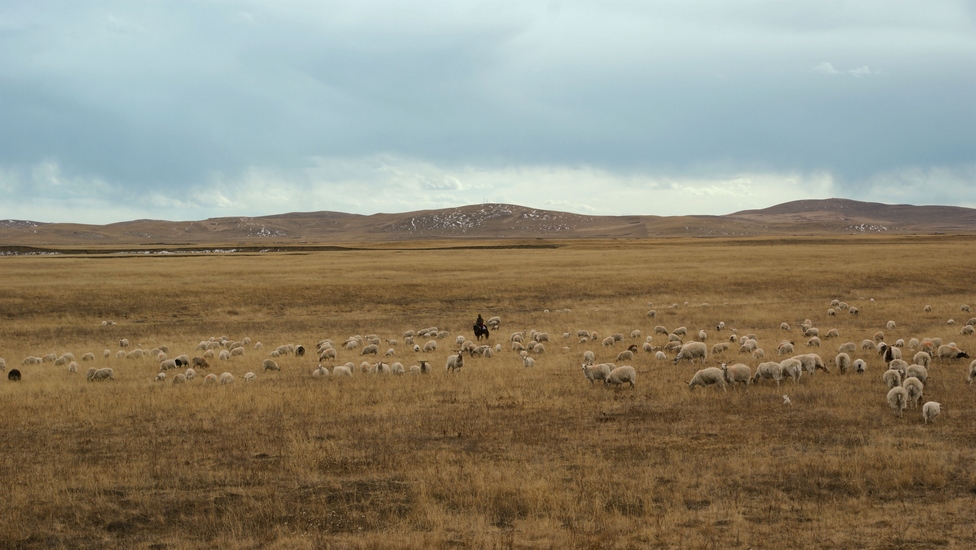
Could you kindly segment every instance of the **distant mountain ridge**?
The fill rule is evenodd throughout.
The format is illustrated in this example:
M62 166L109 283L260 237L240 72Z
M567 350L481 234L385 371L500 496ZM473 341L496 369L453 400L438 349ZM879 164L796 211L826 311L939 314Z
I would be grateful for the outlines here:
M0 248L5 246L228 245L250 246L412 241L439 239L531 239L701 237L735 237L793 235L833 235L877 233L908 234L943 233L976 234L976 209L950 206L889 205L840 199L794 201L759 210L746 210L722 216L591 216L505 204L485 204L393 214L360 215L337 212L297 212L261 217L230 217L193 221L138 220L104 225L49 223L15 220L0 220Z

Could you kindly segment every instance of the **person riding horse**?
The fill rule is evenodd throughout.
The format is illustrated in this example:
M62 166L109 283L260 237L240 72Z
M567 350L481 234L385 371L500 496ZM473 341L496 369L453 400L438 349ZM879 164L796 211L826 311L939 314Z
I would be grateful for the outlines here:
M475 336L477 340L481 340L483 337L488 339L489 333L489 329L485 324L483 319L481 315L479 314L476 322L473 327Z

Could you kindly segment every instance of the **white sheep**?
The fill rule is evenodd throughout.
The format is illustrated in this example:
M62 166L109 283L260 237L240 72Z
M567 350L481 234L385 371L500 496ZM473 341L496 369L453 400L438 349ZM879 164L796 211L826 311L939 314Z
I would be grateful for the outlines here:
M345 376L352 376L352 369L347 366L335 366L332 371L332 375L336 377Z
M401 375L405 373L404 365L399 362L395 362L390 365L390 370L392 374Z
M798 383L803 373L803 366L801 361L795 357L784 360L780 364L783 377L792 379L794 383Z
M861 349L866 350L877 351L877 346L873 340L865 339L861 341Z
M682 359L686 359L693 363L694 363L695 359L700 359L702 364L704 364L707 357L707 346L701 342L689 342L681 346L680 350L673 361L675 364L679 363Z
M216 384L218 380L217 374L211 373L204 377L204 383L205 385L210 384Z
M889 405L895 412L898 417L902 417L904 411L907 406L908 397L908 393L906 389L900 386L896 386L891 388L886 397Z
M160 382L165 381L166 377L166 373L164 372L160 372L156 375L155 380L156 382Z
M159 363L159 371L162 371L177 368L177 359L169 359Z
M825 339L835 338L839 338L839 333L838 329L834 328L829 330L828 331L825 336Z
M234 376L229 372L223 372L219 378L219 384L224 385L230 384L234 382Z
M637 329L636 329L631 332L631 338L634 339L639 338L643 335L642 334L641 330Z
M187 379L185 375L185 374L180 373L175 376L174 375L173 382L172 382L174 385L183 384L185 383ZM162 374L166 374L164 373L159 373Z
M676 328L672 333L673 334L683 336L687 336L687 328L683 326Z
M615 340L612 336L608 336L602 340L602 345L606 347L613 346L615 342Z
M959 358L969 358L968 353L951 344L946 344L938 346L937 355L940 362L944 360L952 361Z
M189 380L194 379L196 376L196 371L192 368L187 368L184 374L186 379Z
M895 321L891 320L889 320L886 324L886 329L891 330L895 329L896 325Z
M657 351L655 354L655 360L660 361L667 361L668 359L666 354L662 351Z
M729 343L725 342L720 342L713 345L711 351L712 355L717 355L729 350ZM651 345L649 344L645 344L645 347Z
M243 347L237 347L232 349L231 349L229 353L229 357L233 358L234 357L243 357L244 355L244 351L245 351Z
M790 325L788 323L784 322L783 321L780 325L780 329L786 331L790 331L791 329Z
M262 364L262 368L266 371L269 370L276 371L280 371L280 367L276 362L271 359L265 359Z
M312 371L312 376L317 378L321 377L325 377L331 375L328 369L322 365L318 365L317 368Z
M594 352L588 350L583 353L583 363L591 365L595 363L595 356Z
M809 339L807 343L807 347L820 347L821 343L821 339L818 337L814 337Z
M807 372L810 376L814 375L817 369L822 370L826 373L830 372L820 356L814 353L809 353L807 354L798 355L794 357L800 360L804 371Z
M604 381L605 385L621 385L625 383L630 383L631 388L635 387L636 377L636 370L630 366L622 366L613 369Z
M69 373L77 373L79 366L78 368L78 363L74 361L71 361L68 365L67 369Z
M431 340L427 342L426 342L423 347L423 352L426 353L432 352L436 351L437 347L437 344L435 340Z
M727 392L725 373L722 369L714 367L709 367L697 371L693 378L689 383L689 390L699 385L703 387L710 384L713 384Z
M794 354L794 342L786 340L782 340L777 347L777 355L790 355Z
M893 388L901 385L901 372L895 369L887 369L883 374L882 378L885 383L889 388Z
M581 365L581 367L585 378L591 381L591 386L596 380L605 381L608 376L609 377L611 370L611 365L606 363L593 365L585 363Z
M371 344L364 347L361 351L361 355L377 355L379 351L379 347L375 344Z
M864 373L866 369L866 362L862 359L857 359L852 362L852 367L854 371L860 374Z
M457 351L456 354L449 356L446 361L446 370L452 372L460 370L463 367L464 363L463 355L461 351Z
M928 373L927 368L921 365L909 365L906 370L906 377L912 377L916 378L924 384L927 383Z
M737 363L732 365L728 365L722 362L721 366L726 382L733 386L737 383L741 383L747 386L750 382L752 377L752 372L749 366L742 363Z
M523 367L530 368L535 366L535 360L530 357L526 356L522 358L523 362Z
M914 378L906 378L902 383L902 387L906 390L908 401L912 408L917 408L919 401L923 395L923 384L919 379L912 377Z
M934 419L941 413L941 404L937 402L931 401L925 403L922 408L922 415L926 425L930 420L934 423Z
M90 381L110 380L114 380L114 370L111 368L100 368L91 373L88 379Z
M752 382L758 384L761 379L773 379L778 387L783 377L782 367L780 363L776 362L764 362L757 366Z
M845 374L847 370L851 367L852 361L850 355L847 353L840 353L836 355L836 356L834 361L835 365L841 374Z
M628 350L624 350L617 354L616 360L617 362L630 361L634 360L634 355L632 351Z

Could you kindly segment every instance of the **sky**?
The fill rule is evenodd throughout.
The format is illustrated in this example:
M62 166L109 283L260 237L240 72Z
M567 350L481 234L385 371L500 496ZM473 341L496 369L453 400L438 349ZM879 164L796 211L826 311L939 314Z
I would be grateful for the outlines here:
M363 214L407 212L490 202L594 215L720 215L802 199L844 198L892 204L934 204L976 207L976 2L969 0L767 0L642 0L475 2L456 0L308 0L198 1L6 0L0 3L0 219L101 224L138 219L191 220L326 210Z

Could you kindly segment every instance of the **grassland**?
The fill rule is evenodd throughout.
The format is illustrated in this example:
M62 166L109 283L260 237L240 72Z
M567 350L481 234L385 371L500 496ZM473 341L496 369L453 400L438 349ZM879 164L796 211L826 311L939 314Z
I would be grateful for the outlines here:
M584 349L611 362L636 328L650 336L655 325L707 330L709 347L731 333L714 331L717 322L757 336L769 359L785 337L806 353L798 326L804 319L841 334L814 350L831 362L839 345L885 331L886 339L940 337L973 352L975 337L958 334L969 315L959 305L976 302L972 274L976 242L967 236L823 239L563 241L553 248L423 249L409 245L390 250L225 255L0 257L0 357L23 372L22 382L0 381L0 547L25 548L964 548L976 547L976 391L965 383L968 360L932 366L923 401L936 400L948 407L934 424L925 425L917 409L898 419L887 407L880 358L857 349L869 366L864 375L818 374L793 384L689 392L685 384L699 366L658 362L642 351L635 360L637 388L591 387L578 370ZM370 334L400 341L395 358L408 366L426 357L437 367L430 376L381 376L358 373L349 379L312 379L316 357L282 357L280 374L259 371L268 351L279 345ZM231 371L239 380L231 386L204 386L199 378L183 386L155 383L156 362L115 359L122 336L144 350L161 345L192 356L198 341L219 336L264 343L244 357L214 364L211 372ZM457 375L442 370L455 334L467 335L478 313L502 316L502 329L491 338L505 349L491 359L469 358ZM115 368L115 382L92 383L51 364L19 366L24 356L95 352L95 365ZM526 328L549 332L553 338L532 369L524 369L507 336ZM415 354L403 345L402 332L432 326L448 330L436 353ZM612 348L560 337L580 329L629 337ZM860 315L826 316L832 298L858 306ZM709 359L759 363L735 350ZM339 363L362 361L357 351L339 350ZM259 373L254 383L240 381L247 370Z

